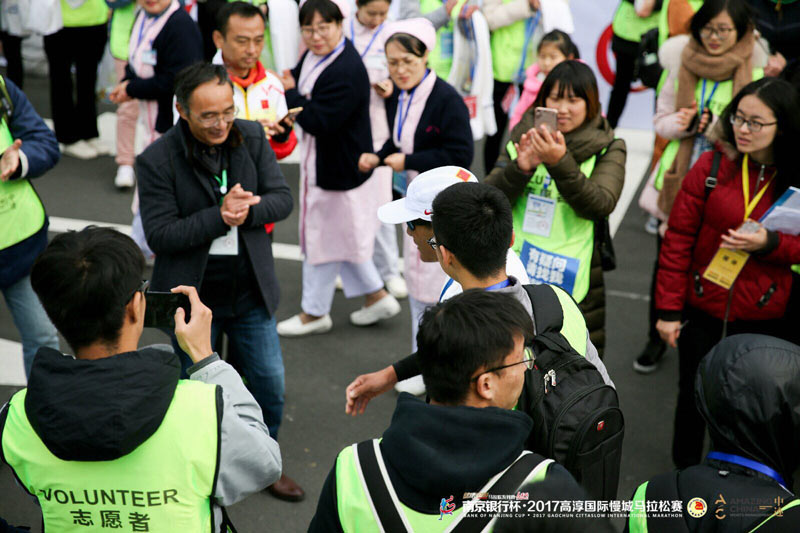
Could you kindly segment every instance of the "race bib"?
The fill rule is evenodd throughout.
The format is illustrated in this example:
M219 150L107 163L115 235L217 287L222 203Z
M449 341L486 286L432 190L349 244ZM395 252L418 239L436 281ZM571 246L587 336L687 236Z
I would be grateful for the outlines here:
M209 251L209 255L230 256L234 256L238 255L238 229L235 225L224 235L213 240Z
M537 247L526 241L523 244L520 255L520 259L525 267L531 283L549 283L559 286L571 294L574 288L580 264L579 259L547 251Z
M557 202L553 199L529 193L523 223L523 231L532 234L548 238L550 234L553 222Z
M726 289L730 289L749 258L749 253L738 250L732 250L720 248L716 253L703 275L704 278Z
M393 175L392 184L394 190L401 195L406 196L408 185L407 171L396 172L398 171L393 171Z
M452 59L453 53L454 33L451 31L444 31L439 35L441 35L440 42L441 47L440 52L440 57L443 59Z

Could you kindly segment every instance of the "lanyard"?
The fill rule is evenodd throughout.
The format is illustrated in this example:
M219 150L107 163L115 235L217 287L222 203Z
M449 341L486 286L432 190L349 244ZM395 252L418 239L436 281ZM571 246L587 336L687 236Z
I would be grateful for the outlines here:
M719 82L715 82L713 86L710 94L708 100L705 99L706 85L707 81L703 78L702 85L701 100L699 109L698 116L702 116L704 108L708 107L718 87Z
M373 36L364 50L364 52L360 54L360 58L364 58L373 44L377 37L380 33L385 23L385 22L375 29ZM355 16L351 21L351 41L355 44L355 27L354 29Z
M215 175L214 176L219 185L220 192L223 196L228 193L227 180L227 170L223 169L221 178ZM222 203L222 198L219 202Z
M525 78L525 64L527 60L528 50L529 44L538 25L541 17L541 10L536 13L535 17L530 17L526 22L526 30L521 59L519 67L514 82L519 84L524 82Z
M769 186L775 177L775 173L766 184L755 196L751 202L750 200L749 187L749 170L748 165L749 159L749 155L745 154L743 159L742 170L742 184L744 200L744 220L748 219L750 215L764 195Z
M163 14L166 13L166 9L165 12L155 17L150 17L146 12L142 11L143 15L143 19L139 29L136 45L134 47L134 54L130 57L136 57L136 52L137 54L142 43L142 38L145 31L147 27L147 29L158 21ZM146 24L149 22L151 24Z
M342 42L337 45L334 49L319 60L309 71L307 75L306 79L310 78L312 74L319 66L333 55L343 48L346 45L343 38Z
M410 91L407 99L401 98L406 95L406 91L402 91L398 103L398 115L397 136L398 142L402 142L402 132L404 124L409 114L411 105L415 91L424 81L430 72L428 68L425 74L419 84ZM406 100L405 114L403 114L403 101Z
M449 278L444 287L441 293L439 298L439 302L441 302L443 297L450 287L453 285L454 281L452 278Z
M768 476L776 480L786 491L786 484L784 478L775 470L759 462L743 457L736 455L713 451L708 453L707 458L730 463L740 465Z
M511 281L507 277L507 279L503 281L485 288L484 290L488 291L492 291L501 289L507 287L511 285ZM453 285L454 281L452 278L449 278L444 287L439 298L439 302L441 302L443 297L450 287Z

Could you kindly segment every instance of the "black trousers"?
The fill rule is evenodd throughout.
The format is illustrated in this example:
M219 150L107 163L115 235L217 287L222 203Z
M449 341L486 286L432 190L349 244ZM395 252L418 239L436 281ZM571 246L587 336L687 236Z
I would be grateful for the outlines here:
M655 291L656 293L657 275L660 251L663 239L658 232L656 235L657 242L656 257L651 280L650 291L650 297L648 319L649 320L648 337L648 341L663 343L656 327L657 317Z
M21 50L22 37L12 35L5 32L0 32L0 42L2 42L3 50L4 55L7 61L7 77L16 85L21 89L23 88L23 80L24 74Z
M206 62L210 62L213 58L217 50L212 37L213 33L217 28L217 23L216 19L219 9L228 2L225 0L205 0L207 1L197 3L198 11L198 26L201 32L203 43L203 54Z
M619 119L623 112L630 90L630 86L633 81L635 60L638 54L639 43L625 40L615 35L612 38L612 50L615 55L616 61L616 74L615 81L610 96L607 114L607 118L612 128L616 128Z
M501 144L508 124L509 118L507 114L502 108L502 100L512 83L494 80L494 89L493 97L495 118L497 126L497 131L495 135L487 136L484 147L484 162L486 175L490 172L494 166L500 154Z
M107 27L105 23L97 26L64 28L55 33L44 37L44 47L48 62L52 116L58 141L67 144L98 137L96 96L95 92L98 65L102 57L107 38ZM76 98L73 97L73 87L71 67L74 63L76 71Z
M674 465L680 469L699 464L702 459L703 448L706 424L696 407L694 393L696 375L701 359L722 339L723 322L695 308L687 307L683 314L683 320L688 322L681 332L678 341L679 363L679 383L678 398L675 415L672 454ZM766 320L762 321L736 321L728 323L726 336L746 333L756 333L785 338L782 320Z

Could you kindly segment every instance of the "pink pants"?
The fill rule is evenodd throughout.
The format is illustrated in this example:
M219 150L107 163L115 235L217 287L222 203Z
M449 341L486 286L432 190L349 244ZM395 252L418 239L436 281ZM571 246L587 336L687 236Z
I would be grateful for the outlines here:
M136 129L139 110L139 104L137 100L131 100L118 105L117 112L116 149L117 149L116 162L118 166L128 165L133 167L135 155L135 145ZM115 69L118 79L121 81L124 76L126 61L114 58Z

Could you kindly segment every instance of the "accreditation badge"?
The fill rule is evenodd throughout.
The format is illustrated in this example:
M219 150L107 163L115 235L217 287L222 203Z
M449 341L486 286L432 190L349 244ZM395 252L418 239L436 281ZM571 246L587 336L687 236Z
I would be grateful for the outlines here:
M407 192L408 184L408 179L406 171L396 172L398 171L393 171L392 184L393 190L405 198Z
M549 237L553 223L556 206L556 200L538 195L529 193L523 223L523 231L532 234L547 238Z
M749 258L749 253L743 251L720 248L715 255L703 274L703 278L708 280L726 289L730 289Z
M440 41L441 48L440 49L440 57L443 59L453 59L454 39L454 35L453 31L442 31Z
M209 251L209 255L226 256L234 256L238 255L238 229L235 225L224 235L213 240Z

